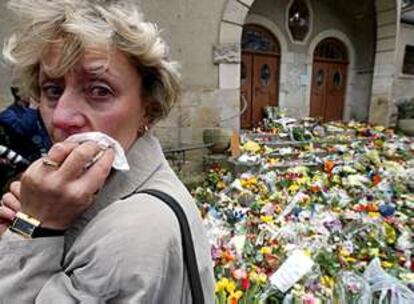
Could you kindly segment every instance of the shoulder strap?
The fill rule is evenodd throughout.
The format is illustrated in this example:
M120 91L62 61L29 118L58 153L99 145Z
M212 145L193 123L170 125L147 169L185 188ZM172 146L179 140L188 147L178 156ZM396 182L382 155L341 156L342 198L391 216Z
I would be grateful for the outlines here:
M190 227L186 216L183 209L179 203L172 197L164 192L152 189L146 189L135 193L143 193L151 195L158 198L169 206L175 214L179 222L181 233L182 242L183 250L183 254L184 262L187 267L187 270L192 297L193 303L200 304L204 304L204 299L200 276L193 242Z

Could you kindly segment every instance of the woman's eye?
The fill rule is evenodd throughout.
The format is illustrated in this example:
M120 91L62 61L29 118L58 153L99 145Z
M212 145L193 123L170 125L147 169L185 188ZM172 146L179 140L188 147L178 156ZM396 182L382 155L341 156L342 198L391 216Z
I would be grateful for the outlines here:
M88 91L89 95L93 98L106 98L112 96L113 96L112 90L109 88L105 86L99 85L93 85L95 86L91 86Z
M42 87L42 93L50 100L58 100L62 94L63 93L63 89L61 86L53 84L47 84Z

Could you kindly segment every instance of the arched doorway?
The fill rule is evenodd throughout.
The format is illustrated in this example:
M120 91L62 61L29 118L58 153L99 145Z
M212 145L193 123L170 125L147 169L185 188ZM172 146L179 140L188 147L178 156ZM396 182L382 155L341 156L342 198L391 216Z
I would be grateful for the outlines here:
M347 82L348 58L348 53L345 45L339 40L335 38L326 38L319 43L316 48L314 53L312 82L310 108L310 116L317 117L325 121L342 120L343 116L346 91Z
M277 40L269 31L262 27L257 25L247 25L243 27L242 42L241 82L241 95L242 101L241 106L244 111L241 118L241 127L245 129L250 128L256 125L262 120L264 107L269 106L278 106L280 63L280 46Z

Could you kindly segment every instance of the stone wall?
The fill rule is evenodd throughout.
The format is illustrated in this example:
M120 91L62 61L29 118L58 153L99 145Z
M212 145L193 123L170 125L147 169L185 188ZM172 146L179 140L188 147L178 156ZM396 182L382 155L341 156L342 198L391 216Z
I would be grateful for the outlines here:
M0 108L4 108L6 105L12 101L12 97L10 93L11 77L10 78L11 72L6 66L1 56L0 63ZM1 41L0 47L4 46L3 45L4 39L8 36L11 31L12 26L13 22L12 16L7 12L6 7L6 1L0 1L0 43Z
M204 1L193 0L153 1L142 0L141 4L148 20L155 20L163 30L165 38L170 42L173 57L181 64L185 90L182 100L175 108L167 119L159 123L156 129L156 133L165 147L173 147L198 144L202 144L202 134L204 129L214 127L221 127L236 131L240 128L238 114L233 112L239 107L239 91L231 86L220 90L218 84L219 67L214 64L213 47L217 42L221 15L226 0ZM223 58L220 60L235 61L239 60L239 50L231 51L237 58ZM216 50L218 57L221 50Z

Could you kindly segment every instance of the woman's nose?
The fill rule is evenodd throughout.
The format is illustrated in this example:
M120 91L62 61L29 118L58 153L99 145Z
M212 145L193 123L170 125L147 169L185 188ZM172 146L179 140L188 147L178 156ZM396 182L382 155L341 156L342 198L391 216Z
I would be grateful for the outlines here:
M66 88L60 97L55 107L53 114L52 123L54 128L60 129L68 133L76 132L78 130L84 127L86 119L82 110L82 97L74 91Z

